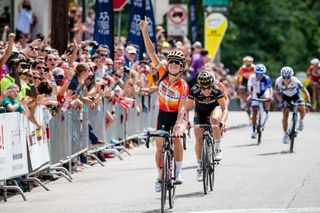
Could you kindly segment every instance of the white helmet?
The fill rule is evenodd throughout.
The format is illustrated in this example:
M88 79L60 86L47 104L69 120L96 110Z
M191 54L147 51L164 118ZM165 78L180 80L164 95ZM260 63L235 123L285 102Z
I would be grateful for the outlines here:
M253 57L249 56L245 56L243 59L243 63L246 65L251 65L252 64L254 60Z
M283 77L290 77L294 75L294 72L292 68L287 66L286 66L282 68L280 72L280 75Z
M261 64L256 64L254 69L255 73L255 74L260 75L262 75L266 73L266 69L265 65Z
M320 62L318 58L314 58L310 61L311 65L315 66L319 64L319 62Z

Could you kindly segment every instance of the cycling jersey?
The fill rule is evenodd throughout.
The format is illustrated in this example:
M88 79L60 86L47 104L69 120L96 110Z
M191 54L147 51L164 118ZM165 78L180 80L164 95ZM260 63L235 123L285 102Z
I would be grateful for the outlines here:
M308 69L307 73L311 75L312 82L313 81L319 81L320 79L320 67L318 66L314 67L316 66L310 65Z
M281 76L277 78L275 84L275 89L278 91L280 91L281 95L286 95L284 96L292 97L297 94L300 96L300 89L304 88L303 87L303 85L299 79L298 79L294 76L291 77L290 82L287 86L284 85L282 76Z
M197 83L196 85L191 88L188 98L192 101L194 100L195 102L195 109L197 110L212 111L212 109L218 105L219 105L218 100L224 97L224 94L222 90L216 85L214 85L209 96L205 96L201 91L201 90Z
M246 87L247 85L248 80L250 76L250 75L254 74L254 65L252 64L249 68L245 65L242 65L238 73L238 81L240 84L241 85Z
M168 78L163 79L159 84L158 90L159 100L159 106L160 110L168 112L177 112L179 108L180 99L187 99L189 90L189 88L187 84L184 80L180 78L175 82L173 84L169 85L168 80ZM160 80L167 71L166 65L160 64L157 67L159 74Z
M272 88L272 82L269 76L265 75L264 75L262 79L260 80L257 79L255 74L254 74L250 76L248 82L248 87L252 89L252 91L251 89L253 95L257 94L259 96L263 95L269 88Z

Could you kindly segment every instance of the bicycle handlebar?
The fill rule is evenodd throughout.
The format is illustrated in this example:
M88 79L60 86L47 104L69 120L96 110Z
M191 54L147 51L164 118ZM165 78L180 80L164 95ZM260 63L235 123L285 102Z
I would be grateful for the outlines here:
M165 137L172 138L182 138L183 140L183 149L186 150L186 135L184 132L182 136L177 136L173 135L166 131L162 130L158 130L154 132L150 132L148 131L146 135L147 136L146 141L146 147L149 148L150 137L158 137L167 138Z
M251 98L252 101L264 102L268 102L272 100L269 99L261 98Z

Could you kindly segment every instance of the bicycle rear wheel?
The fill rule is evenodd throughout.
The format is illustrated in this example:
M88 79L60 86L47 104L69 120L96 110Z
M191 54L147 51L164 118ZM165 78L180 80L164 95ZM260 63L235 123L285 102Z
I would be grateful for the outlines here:
M161 212L165 212L165 208L167 192L168 174L168 167L169 169L168 160L168 153L166 152L163 153L162 164L162 178L161 195Z
M294 144L294 140L296 136L296 129L297 115L298 114L294 113L293 112L292 123L291 129L289 134L290 142L290 150L291 154L293 152Z
M209 144L208 150L210 150L210 152L208 152L209 156L208 155L209 163L209 179L210 191L213 191L214 183L215 167L215 160L214 162L215 155L214 144L211 140Z
M175 176L176 178L175 168L176 170L174 160L172 157L170 160L170 164L168 165L171 165L170 178L171 176L170 185L168 188L169 202L169 206L171 210L174 206L175 198L175 193L176 185L174 184Z
M208 189L208 181L209 177L208 172L208 151L207 142L206 140L207 139L203 140L202 157L202 164L203 180L203 187L204 193L206 196Z

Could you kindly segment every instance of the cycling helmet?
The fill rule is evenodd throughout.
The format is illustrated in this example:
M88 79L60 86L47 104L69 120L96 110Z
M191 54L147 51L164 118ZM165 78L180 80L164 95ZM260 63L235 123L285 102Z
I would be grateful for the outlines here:
M315 66L319 64L319 62L320 62L318 58L314 58L310 61L311 65Z
M261 64L257 64L257 66L256 64L254 70L256 75L262 75L266 73L266 69L265 65Z
M167 61L173 60L177 60L181 62L184 68L185 64L185 57L183 53L181 52L176 51L174 52L170 52L167 56Z
M280 72L280 75L283 77L290 77L294 75L294 72L292 68L287 66L286 66L282 68Z
M212 86L213 86L213 85L216 80L214 74L207 71L203 71L198 74L197 81L198 85L202 88L208 88Z
M251 65L252 64L254 59L250 56L245 56L243 59L243 63L246 65Z

